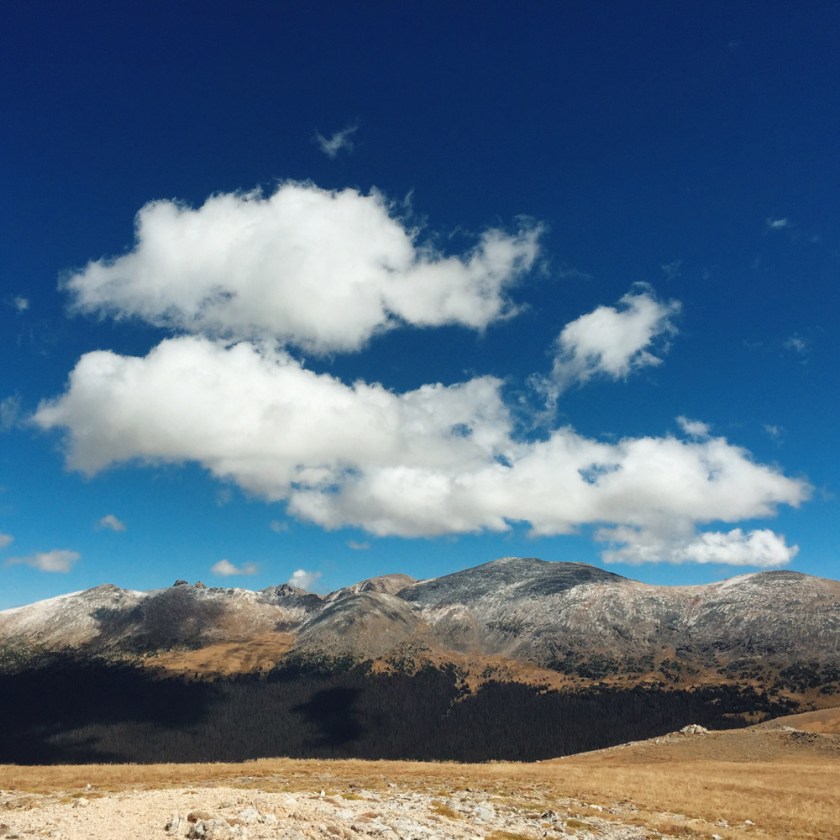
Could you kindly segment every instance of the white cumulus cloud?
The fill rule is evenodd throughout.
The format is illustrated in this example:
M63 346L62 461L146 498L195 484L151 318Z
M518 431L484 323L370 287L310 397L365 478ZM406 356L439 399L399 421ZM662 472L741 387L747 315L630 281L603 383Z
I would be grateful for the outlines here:
M599 531L596 537L603 542L608 542L616 546L604 552L604 560L609 563L623 562L632 564L659 563L683 564L688 563L772 568L787 565L798 552L798 546L788 546L784 537L768 529L753 530L745 533L740 527L724 532L703 532L682 537L671 534L623 526Z
M66 281L76 311L105 313L118 317L138 317L156 325L227 338L268 338L315 352L359 350L374 334L404 323L422 327L456 324L479 330L515 311L506 291L536 262L540 228L526 225L513 234L494 229L483 232L473 250L453 257L442 254L391 214L389 203L378 192L365 195L355 190L327 191L308 184L285 183L267 198L258 193L214 195L196 210L165 199L145 205L136 216L136 244L132 252L114 259L93 261Z
M7 547L9 545L14 541L14 537L10 534L0 533L0 549Z
M169 201L151 202L137 213L135 248L121 257L91 262L64 282L76 311L137 318L176 332L140 358L102 350L86 354L76 364L64 394L40 404L33 419L40 428L64 431L67 466L90 475L119 463L197 463L225 483L285 506L285 513L330 529L353 526L375 535L417 537L508 529L523 522L534 535L568 534L592 526L608 560L628 562L708 562L764 566L782 565L797 551L772 531L710 530L726 523L773 515L780 504L798 506L811 492L807 483L759 462L697 420L677 417L682 436L647 436L606 441L584 437L570 427L550 428L540 440L520 435L497 377L480 375L455 384L429 383L403 393L360 380L351 383L307 368L294 352L357 351L379 333L402 326L461 325L478 331L517 312L509 290L540 258L540 225L524 223L518 231L485 230L471 250L453 256L437 249L399 217L381 194L322 190L311 184L284 183L272 194L217 194L195 209ZM551 373L532 380L552 406L564 390L598 377L622 380L638 369L660 364L680 310L680 302L659 300L648 286L638 285L613 306L601 306L567 324L557 337ZM225 558L212 566L214 575L255 574L255 564L237 566ZM320 573L297 569L289 583L310 588ZM49 553L37 568L76 561Z
M676 521L691 530L696 524L772 515L779 504L797 505L808 497L809 485L753 460L748 452L721 438L640 437L608 442L587 438L567 427L553 430L543 441L518 439L497 378L480 376L455 385L430 384L401 394L364 381L348 385L326 374L316 374L282 351L245 342L230 346L204 338L187 336L164 341L143 359L99 351L83 356L72 373L67 393L41 405L33 418L40 427L66 429L68 465L91 475L117 462L197 462L217 476L273 501L284 501L290 513L328 528L357 526L377 535L421 536L507 529L515 522L527 522L535 535L571 533L583 525L611 524L642 528Z
M51 573L68 573L81 556L78 552L64 549L55 549L47 552L41 552L26 556L10 558L6 561L6 565L26 565L41 571Z
M659 302L647 287L622 296L618 307L601 306L566 325L557 338L556 353L551 374L544 387L553 397L575 384L582 384L598 374L617 380L627 377L632 371L661 363L657 342L665 349L663 339L676 332L674 320L681 307L678 301Z
M287 582L291 586L308 591L313 586L322 575L322 573L317 571L308 571L302 568L294 571Z
M214 564L210 570L213 575L222 577L239 576L250 576L258 574L259 569L257 565L253 563L246 563L241 566L237 566L227 559L222 559Z
M97 524L98 528L111 530L115 532L124 532L126 528L125 524L113 514L107 514L100 519Z

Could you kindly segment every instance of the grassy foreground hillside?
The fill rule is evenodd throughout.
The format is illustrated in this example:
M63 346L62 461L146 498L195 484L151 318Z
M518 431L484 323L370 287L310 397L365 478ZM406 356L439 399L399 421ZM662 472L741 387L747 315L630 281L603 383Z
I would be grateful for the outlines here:
M427 796L445 837L448 824L466 829L465 816L444 803L455 797L484 799L500 812L509 809L532 815L533 829L469 834L501 840L540 837L552 818L566 835L611 837L607 825L638 827L652 837L785 838L789 840L831 840L840 836L840 737L792 730L751 729L694 735L675 734L587 754L531 764L495 763L476 765L382 761L266 759L238 764L45 766L41 767L0 766L1 787L6 790L8 814L16 807L35 809L45 802L70 803L77 797L115 797L138 791L160 791L188 786L196 801L213 790L233 788L253 794L290 793L318 801L348 805L365 798L395 799L407 793Z

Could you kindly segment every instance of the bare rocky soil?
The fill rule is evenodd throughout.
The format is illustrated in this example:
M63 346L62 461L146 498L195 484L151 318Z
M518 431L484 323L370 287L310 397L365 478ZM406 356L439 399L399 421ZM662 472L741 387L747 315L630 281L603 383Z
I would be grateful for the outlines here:
M350 794L330 795L325 792L293 793L214 787L119 792L103 794L91 789L82 795L0 793L0 839L17 840L39 837L61 840L97 840L101 838L203 838L210 840L308 840L314 838L401 840L443 840L447 838L489 838L503 840L550 837L604 838L608 840L639 840L667 836L622 822L622 807L630 817L633 806L598 806L571 800L556 801L551 810L512 803L482 792L461 792L446 797L389 787L387 792L360 789Z

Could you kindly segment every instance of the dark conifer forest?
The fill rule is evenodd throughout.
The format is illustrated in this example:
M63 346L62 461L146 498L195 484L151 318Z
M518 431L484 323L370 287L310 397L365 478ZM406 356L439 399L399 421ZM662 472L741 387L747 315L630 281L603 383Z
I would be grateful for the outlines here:
M57 659L48 665L0 676L0 706L5 724L0 732L0 762L26 764L102 762L167 762L234 761L270 756L480 761L499 759L530 761L590 750L667 733L694 722L715 729L743 725L745 713L769 718L791 712L793 705L748 688L723 685L687 691L642 687L620 690L597 687L564 693L516 683L488 682L473 694L459 688L455 669L427 667L415 673L377 674L364 665L333 663L328 666L290 663L263 676L246 676L210 682L155 678L139 667Z

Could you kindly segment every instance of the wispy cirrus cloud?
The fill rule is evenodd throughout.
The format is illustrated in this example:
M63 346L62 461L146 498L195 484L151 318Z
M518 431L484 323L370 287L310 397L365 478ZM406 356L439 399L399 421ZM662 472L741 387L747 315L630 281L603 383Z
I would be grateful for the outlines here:
M807 356L810 350L810 344L808 340L797 333L794 333L785 340L783 344L784 349L792 352L802 357Z
M791 227L791 221L786 217L768 217L765 221L766 230L775 231L783 230Z
M353 150L353 136L360 127L355 123L335 132L327 137L318 132L315 133L314 139L320 150L331 159L335 159L340 152L344 151L348 152Z
M22 417L22 404L20 396L16 394L0 400L0 431L7 432L13 429L23 422Z

